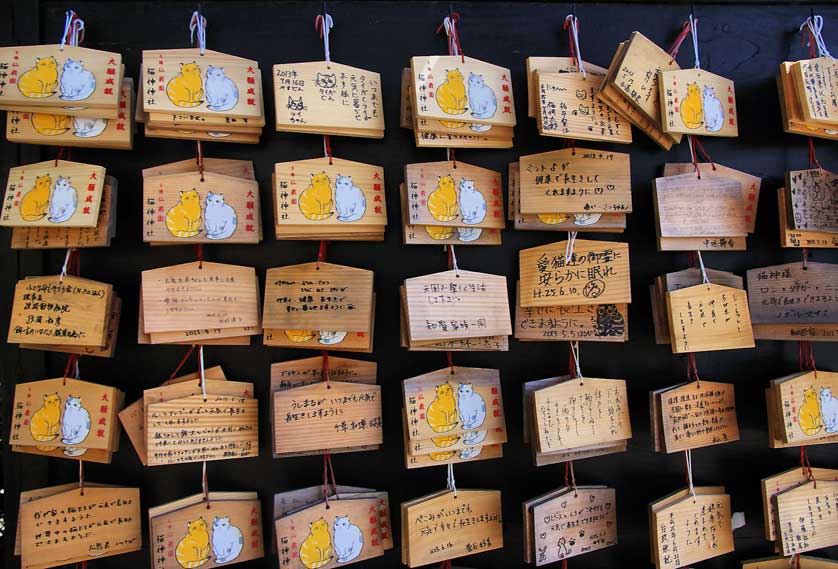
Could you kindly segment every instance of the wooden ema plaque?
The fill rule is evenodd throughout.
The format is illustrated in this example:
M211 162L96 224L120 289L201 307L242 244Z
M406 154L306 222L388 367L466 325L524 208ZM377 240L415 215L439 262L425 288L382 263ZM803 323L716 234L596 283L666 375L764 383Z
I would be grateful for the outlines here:
M273 66L273 81L276 123L276 130L329 135L337 135L382 138L385 126L380 74L332 62L319 61L315 62L277 64Z
M742 195L744 214L748 233L754 233L756 217L762 179L756 176L716 163L697 163L702 178L721 178L730 179L740 182L742 189ZM664 178L687 174L695 174L695 166L691 163L665 163L663 173Z
M787 569L789 565L789 557L773 557L762 559L743 561L740 569ZM838 564L838 560L832 560L823 558L804 556L795 557L795 564L801 569L834 569Z
M104 167L60 160L51 160L43 162L11 168L4 198L0 226L17 227L96 227L105 177Z
M501 500L501 491L481 490L459 490L455 492L445 491L402 504L402 538L404 563L413 568L503 547Z
M257 181L208 172L193 172L143 177L143 241L149 243L165 244L226 242L231 243L257 243L261 241L261 227L259 203L259 190Z
M383 428L381 406L381 386L337 381L339 382L322 382L273 392L274 453L281 454L383 444Z
M86 486L82 490L75 488L22 503L19 510L21 543L22 567L35 569L53 567L140 550L142 545L140 502L140 493L138 488Z
M118 449L119 437L117 414L121 406L122 394L115 388L74 379L57 378L16 384L13 407L12 424L9 440L12 445L37 446L55 456L64 455L71 458L83 457L88 449L114 451Z
M776 79L778 90L781 114L784 132L832 140L838 139L838 130L812 122L806 122L803 115L802 106L797 93L791 73L791 69L794 62L781 62Z
M778 540L777 528L776 505L773 497L785 490L799 486L810 480L808 468L796 467L761 480L761 484L763 507L763 515L766 540L773 541ZM811 473L815 480L825 480L838 481L838 469L811 468Z
M776 406L772 414L775 419L779 418L780 434L784 441L791 444L800 444L804 441L828 438L834 439L838 434L838 373L820 370L816 372L802 372L774 380L770 384L776 395Z
M526 58L527 97L528 117L536 118L538 99L538 86L537 73L576 73L580 71L574 57L545 57L531 56ZM607 74L607 70L584 60L582 63L587 73L594 76L603 77Z
M206 501L203 493L149 509L149 532L153 569L181 569L185 567L201 567L210 568L235 564L264 557L261 506L257 492L209 492Z
M512 331L509 310L506 277L470 271L449 271L407 279L404 287L409 341L432 341L510 335Z
M786 176L786 182L790 227L799 230L832 233L838 233L838 175L821 169L789 171Z
M351 493L338 498L307 506L300 510L290 512L274 521L280 568L315 567L328 569L356 563L383 555L384 545L379 516L379 497L354 497Z
M660 394L660 418L666 453L715 445L739 440L739 430L737 421L734 388L733 384L713 382L703 380L670 389Z
M754 269L747 272L751 318L754 324L775 324L794 325L816 323L827 323L838 324L838 265L823 263L808 262L805 267L802 263L791 263Z
M746 292L742 290L710 283L693 286L666 293L666 300L673 353L695 352L755 347Z
M628 154L576 148L560 150L521 157L520 164L520 212L528 214L571 213L589 214L594 213L627 213L632 211L630 171L630 159Z
M505 429L505 424L499 371L494 369L474 368L455 366L449 367L403 381L403 403L408 425L408 437L410 441L433 439L444 435L446 445L461 437L467 444L469 439L485 438L487 430Z
M680 69L677 63L666 51L635 30L631 35L619 59L613 62L609 71L609 82L605 85L610 85L635 108L654 124L661 125L661 109L658 72ZM612 67L615 71L611 77Z
M111 303L112 285L76 277L55 275L42 277L27 277L16 284L8 339L8 343L33 344L61 344L71 346L103 346L107 339L106 335Z
M606 548L617 544L616 492L610 488L579 487L571 489L569 487L565 493L533 506L532 511L534 558L534 565L540 566Z
M65 45L36 45L0 48L0 69L9 70L9 78L0 89L0 108L13 111L51 107L65 109L69 115L99 116L99 109L106 109L110 118L115 118L119 95L119 86L121 79L122 59L121 54Z
M695 488L696 496L690 496L688 492L682 497L653 510L652 514L653 530L653 561L658 569L686 567L693 563L732 552L734 548L731 520L730 495L722 493L702 494L699 488Z
M207 50L202 56L198 49L173 49L169 50L144 50L142 54L142 102L144 112L177 113L197 115L237 118L260 119L264 116L261 74L258 62Z
M626 440L631 438L631 430L625 380L585 378L577 378L535 391L533 395L533 417L538 451L543 453Z
M472 124L471 130L477 133L485 131L487 125L515 126L516 122L510 70L469 57L459 56L428 56L411 58L414 100L414 116L418 118L443 120L451 124L462 123Z
M742 182L731 178L713 177L704 176L699 179L694 173L654 179L654 196L659 237L743 237L747 235L748 228L744 211ZM705 215L695 215L698 210Z
M734 85L733 81L700 69L683 69L671 71L660 71L658 79L662 118L662 125L664 132L694 135L734 137L738 137L738 124Z
M134 122L131 110L134 106L134 83L132 78L124 78L121 83L117 116L113 119L81 116L76 117L64 114L54 114L47 112L8 112L6 134L8 141L19 143L53 145L73 147L110 148L130 150L133 145Z
M381 167L335 158L318 158L306 160L278 163L274 166L275 182L274 200L276 225L280 227L291 226L328 226L330 231L370 231L369 226L387 226L387 214L385 200L384 171Z
M788 213L789 207L787 203L787 191L783 188L778 188L778 204L780 236L781 247L788 248L838 248L838 234L827 232L807 230L795 230L789 220Z
M258 404L252 395L253 383L205 380L207 396L205 400L200 386L194 382L174 384L144 391L146 445L148 466L228 459L245 458L258 455Z
M444 232L445 227L464 227L501 229L505 227L501 173L460 162L446 161L405 165L405 184L410 225L433 225L433 231L427 227L429 234Z
M790 66L790 73L805 122L834 128L838 122L838 64L833 57L828 56L794 62Z
M271 269L267 270L263 323L264 328L276 330L335 330L353 332L370 332L373 291L373 271L322 262L312 262Z
M258 284L255 268L208 262L192 262L142 272L142 288L141 293L143 305L144 331L148 333L161 332L178 332L208 328L225 328L260 327Z
M838 545L838 481L830 480L819 480L807 482L780 492L772 497L775 508L779 548L782 555L788 556Z
M628 243L576 239L571 254L566 258L568 250L567 241L521 250L519 254L520 276L520 303L522 307L560 306L590 304L631 303L631 298Z
M477 227L460 226L456 227L433 225L412 225L409 221L407 187L403 182L400 186L400 207L402 216L403 244L408 245L444 245L448 244L467 245L501 245L501 229L485 229Z
M430 452L426 454L411 454L413 447L408 437L408 420L406 411L403 407L402 411L403 435L405 466L408 470L412 469L454 464L499 458L503 456L503 443L496 443L488 444L487 439L478 444L474 444L470 446L460 444L452 450L448 448L434 448L434 452ZM506 431L502 430L503 436L506 437Z
M546 73L536 72L538 92L537 105L537 121L540 135L574 139L589 140L628 144L632 143L631 124L612 108L596 96L605 78L591 74L578 72L564 73Z
M110 176L106 176L103 188L98 215L95 227L66 227L62 226L42 227L13 227L10 245L12 249L57 249L103 247L109 246L116 230L116 214L115 210L117 187L117 180Z

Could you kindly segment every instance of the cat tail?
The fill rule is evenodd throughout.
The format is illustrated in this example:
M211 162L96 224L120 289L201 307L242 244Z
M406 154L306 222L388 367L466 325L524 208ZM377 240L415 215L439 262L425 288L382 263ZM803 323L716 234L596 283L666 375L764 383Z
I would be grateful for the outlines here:
M192 561L184 561L178 560L178 562L183 568L190 569L199 567L206 563L208 559L205 558L200 560Z
M21 219L25 221L36 221L42 219L47 215L46 210L44 213L38 214L21 214Z

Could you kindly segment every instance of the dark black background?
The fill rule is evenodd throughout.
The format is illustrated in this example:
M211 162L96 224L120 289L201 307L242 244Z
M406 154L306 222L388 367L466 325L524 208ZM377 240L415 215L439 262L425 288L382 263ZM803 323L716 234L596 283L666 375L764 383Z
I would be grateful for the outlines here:
M444 487L445 468L404 469L400 421L400 380L444 367L444 353L410 353L398 346L398 283L405 278L446 269L442 246L403 247L396 193L405 163L444 160L444 150L416 149L411 133L398 127L400 72L411 56L444 53L445 39L433 33L450 8L442 2L328 2L335 23L331 43L333 60L382 73L387 130L384 140L333 138L334 156L385 166L390 224L384 243L333 243L329 249L329 261L374 270L378 300L374 355L358 357L376 359L384 392L385 444L382 451L334 456L337 481L389 490L396 537L400 503ZM654 276L686 267L687 254L656 252L650 186L665 161L689 161L686 144L665 153L636 129L631 151L635 208L624 236L606 236L631 243L633 303L630 308L630 341L625 344L583 344L580 353L585 375L628 379L634 437L627 453L577 462L577 482L613 485L618 495L619 546L569 560L571 568L648 567L647 503L683 486L684 466L681 454L659 455L650 450L647 392L685 379L685 359L654 343L647 287ZM738 139L705 139L704 145L715 161L765 177L755 234L746 252L706 253L708 267L736 271L802 259L800 250L782 250L778 244L776 191L786 170L807 167L807 138L783 134L774 77L781 61L806 57L797 28L813 9L827 19L826 38L838 52L838 6L767 2L760 4L697 4L703 68L736 81L740 127ZM276 242L272 235L270 176L274 162L322 156L320 136L274 132L270 68L273 63L322 60L322 44L312 26L321 2L203 2L208 22L208 48L261 61L268 123L260 145L205 144L207 156L254 160L261 189L266 241L258 246L211 245L204 248L207 260L256 266L261 276L266 268L314 260L316 242ZM81 378L121 387L130 401L167 378L186 348L135 344L139 274L142 270L195 260L192 246L153 248L140 242L141 169L195 156L194 143L137 137L133 152L73 149L73 159L104 165L119 181L118 234L111 248L81 251L81 276L112 283L125 302L116 359L81 358ZM740 560L768 555L770 548L763 535L759 479L797 465L797 449L768 449L763 388L770 379L798 370L797 342L759 341L756 349L698 354L701 377L735 382L742 440L693 452L696 484L723 484L730 491L734 511L745 511L748 525L736 532L736 553L699 564L705 568L737 567ZM521 383L566 372L566 345L512 342L509 353L455 354L457 364L501 368L509 438L502 459L455 466L458 487L500 489L503 493L505 547L458 563L479 569L522 568L521 502L562 484L563 465L535 468L521 440ZM539 137L533 120L526 117L525 56L568 54L568 44L561 26L570 4L483 2L455 2L452 8L461 14L460 36L465 54L512 69L519 121L513 150L458 150L457 159L502 171L520 155L560 148L561 140ZM122 52L128 74L136 78L143 48L187 47L192 2L138 2L5 0L0 15L0 44L57 43L67 7L75 9L87 24L86 47ZM222 364L231 379L255 381L260 402L261 449L259 458L208 464L210 490L259 490L268 552L272 493L319 483L323 464L320 458L271 459L267 394L270 363L314 354L256 345L251 347L207 347L207 365ZM583 58L606 67L618 42L637 29L663 46L670 45L690 11L690 3L577 4ZM200 464L143 468L125 436L111 465L87 464L87 480L141 487L144 509L200 492ZM12 552L18 491L77 480L76 462L12 453L3 441L6 526L4 565L18 567ZM506 275L513 293L519 249L562 239L564 234L505 231L503 247L457 247L460 267ZM57 274L65 251L15 253L8 248L9 231L2 231L0 329L6 329L13 282L26 275ZM65 357L1 345L4 412L8 412L15 382L54 377L62 373ZM0 141L3 182L7 167L55 157L56 149L13 145ZM149 566L148 548L140 552L90 562L92 569ZM836 445L808 447L814 466L837 467ZM814 350L821 369L838 369L835 344L818 344ZM835 142L814 142L823 167L838 170ZM371 568L397 567L400 563L398 549L362 565ZM269 556L239 567L276 567L276 558ZM683 67L693 63L689 39L678 57ZM837 262L836 252L817 250L812 260Z

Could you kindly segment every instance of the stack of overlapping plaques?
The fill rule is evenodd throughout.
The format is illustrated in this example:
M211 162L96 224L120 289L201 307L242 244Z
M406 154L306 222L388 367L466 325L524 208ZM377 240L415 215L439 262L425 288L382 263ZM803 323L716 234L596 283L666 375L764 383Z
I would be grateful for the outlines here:
M836 95L838 75L838 62L830 55L811 59L780 63L777 80L783 127L785 132L834 140L838 140L838 99Z
M838 373L820 370L799 372L772 380L766 392L770 446L774 448L827 444L838 442Z

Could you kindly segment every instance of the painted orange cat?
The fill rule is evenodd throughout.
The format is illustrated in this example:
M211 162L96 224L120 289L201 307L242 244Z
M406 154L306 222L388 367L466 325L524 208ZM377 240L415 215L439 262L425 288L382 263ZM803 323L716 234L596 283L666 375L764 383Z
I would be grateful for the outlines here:
M24 221L36 221L45 217L48 211L52 184L51 178L49 174L36 177L34 187L21 197L19 208L21 217Z
M200 233L203 220L202 211L199 195L195 189L188 191L180 191L180 201L168 211L166 217L166 227L173 236L183 238L194 237Z
M299 556L300 562L308 569L317 569L327 565L333 560L333 546L328 523L322 518L310 524L310 534L302 543L300 547Z
M53 136L62 134L73 128L73 117L66 115L59 115L44 113L33 113L30 120L35 131L42 135L49 136Z
M180 69L180 73L171 79L167 84L166 89L166 93L171 102L176 106L187 108L199 106L203 101L204 91L200 68L195 61L191 63L181 63Z
M206 522L201 518L187 523L187 534L177 543L175 555L178 564L187 569L199 567L209 561L210 557L210 539Z
M52 96L57 92L58 84L58 65L55 57L48 57L44 58L36 58L35 66L21 75L17 83L19 91L25 96L31 98L44 98Z
M318 221L327 219L333 215L334 209L334 203L329 176L324 172L319 174L311 174L311 181L309 186L301 193L299 201L299 207L303 215L309 220Z

